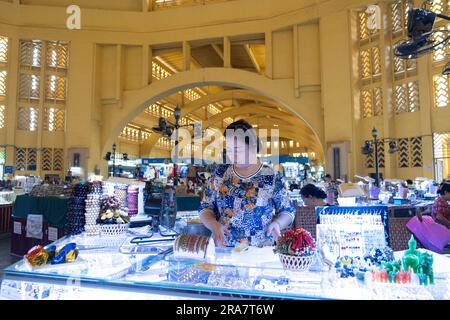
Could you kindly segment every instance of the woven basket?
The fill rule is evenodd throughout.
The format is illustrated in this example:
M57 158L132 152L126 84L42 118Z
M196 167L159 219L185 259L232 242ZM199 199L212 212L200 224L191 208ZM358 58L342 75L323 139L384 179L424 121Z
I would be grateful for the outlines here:
M129 224L107 224L103 225L100 225L100 233L103 235L112 236L117 235L121 235L127 233L129 226Z
M299 272L306 271L309 269L312 264L313 260L313 255L309 256L296 256L281 254L279 254L279 258L282 264L284 269L287 270Z

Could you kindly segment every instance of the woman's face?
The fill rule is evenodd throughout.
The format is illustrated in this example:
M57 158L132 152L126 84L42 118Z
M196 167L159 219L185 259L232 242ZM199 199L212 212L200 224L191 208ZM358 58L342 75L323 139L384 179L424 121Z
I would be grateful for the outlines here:
M228 158L228 161L231 161L231 164L246 165L257 164L256 156L257 156L256 148L251 148L251 146L243 141L238 140L237 137L234 137L234 141L230 141L227 138L226 145L226 150Z
M447 193L444 193L443 197L446 201L450 201L450 193L449 192L445 192Z

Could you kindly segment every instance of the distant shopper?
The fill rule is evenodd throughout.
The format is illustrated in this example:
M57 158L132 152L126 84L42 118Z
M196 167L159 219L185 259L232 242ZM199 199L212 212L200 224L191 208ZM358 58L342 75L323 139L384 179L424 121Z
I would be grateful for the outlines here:
M307 184L300 190L301 197L303 201L306 206L327 206L327 203L323 200L327 198L327 197L326 193L324 191L312 184Z
M439 197L435 201L432 207L432 216L435 221L449 228L450 228L450 206L447 201L450 201L450 183L442 183L438 189L438 193Z

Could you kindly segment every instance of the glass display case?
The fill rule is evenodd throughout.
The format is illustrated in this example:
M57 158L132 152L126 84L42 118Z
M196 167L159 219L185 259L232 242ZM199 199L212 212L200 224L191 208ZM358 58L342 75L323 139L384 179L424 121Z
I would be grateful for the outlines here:
M0 205L8 205L12 204L15 200L16 196L16 193L13 191L1 191L0 194Z
M171 253L172 241L168 240L147 245L137 246L131 243L132 236L113 237L99 236L89 237L81 235L59 239L55 244L59 246L71 242L77 243L79 255L75 262L59 265L47 265L43 267L32 267L22 260L4 270L4 277L1 288L1 299L104 299L114 297L120 299L220 299L235 298L272 299L450 299L450 259L442 255L435 255L435 286L421 286L417 284L404 284L372 283L370 271L362 278L340 278L333 268L330 269L322 263L320 256L316 255L315 260L308 272L294 272L284 270L278 257L271 247L261 248L253 248L240 252L231 248L217 249L214 261L201 261L175 258ZM396 252L397 258L401 257L402 252ZM155 241L162 238L154 235Z

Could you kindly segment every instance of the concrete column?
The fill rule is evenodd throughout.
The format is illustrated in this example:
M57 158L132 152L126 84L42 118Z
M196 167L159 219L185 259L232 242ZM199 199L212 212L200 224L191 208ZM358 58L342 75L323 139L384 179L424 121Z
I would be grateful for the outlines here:
M224 58L223 57L224 63L224 67L226 68L230 68L232 67L231 62L231 42L229 37L224 37L224 50L223 54Z

